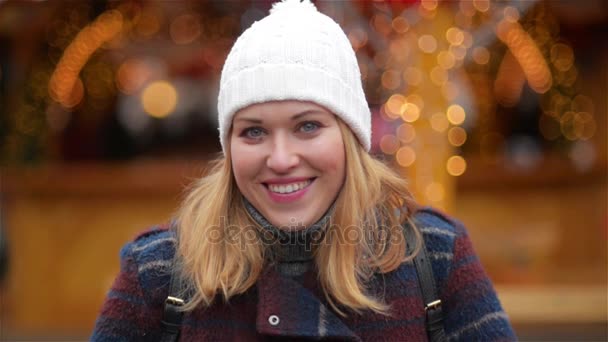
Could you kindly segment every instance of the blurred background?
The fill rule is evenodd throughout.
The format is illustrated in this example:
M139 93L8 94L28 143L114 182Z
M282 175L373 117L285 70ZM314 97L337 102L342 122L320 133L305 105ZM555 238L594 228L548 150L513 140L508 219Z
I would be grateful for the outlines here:
M404 0L400 1L315 1L318 8L341 24L356 51L373 117L373 152L407 177L418 201L443 209L464 222L521 340L607 340L607 251L608 229L607 163L608 3L601 0L571 1ZM238 34L267 13L271 1L161 1L157 0L89 1L46 1L0 0L0 340L83 340L88 337L105 294L119 269L118 249L146 227L167 221L178 205L184 189L219 152L215 102L219 75L225 57Z

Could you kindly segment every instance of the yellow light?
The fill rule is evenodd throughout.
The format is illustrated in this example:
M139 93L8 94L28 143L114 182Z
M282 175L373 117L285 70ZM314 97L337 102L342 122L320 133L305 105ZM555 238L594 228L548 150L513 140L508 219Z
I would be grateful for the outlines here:
M449 122L446 117L445 114L440 112L441 113L436 113L431 116L430 120L431 128L436 131L441 133L448 129L449 125Z
M473 0L473 6L480 12L487 12L489 9L490 5L489 0Z
M488 63L490 58L490 54L488 50L484 47L476 47L473 51L473 56L472 54L474 61L478 64L483 65Z
M386 113L390 118L394 119L398 118L401 114L401 109L404 103L405 103L405 99L403 95L399 94L393 94L387 101L385 105L385 109Z
M386 154L391 155L395 153L399 147L399 141L396 136L395 136L391 134L383 135L380 141L380 147L382 152Z
M416 135L416 131L414 127L410 124L408 123L404 123L397 128L397 136L401 142L405 143L409 143L411 142L415 139Z
M414 93L407 96L406 99L407 102L415 104L419 109L420 110L422 110L424 107L424 101L421 96L415 93Z
M395 70L387 70L382 74L381 81L383 87L389 90L394 90L398 88L401 84L401 81L400 72Z
M395 31L402 34L408 31L409 29L409 24L405 18L401 16L399 16L392 20L392 26Z
M451 145L456 146L456 147L461 146L465 143L467 138L467 134L465 130L463 128L459 127L452 127L448 132L448 140Z
M420 49L421 50L426 53L432 53L436 50L437 46L437 42L435 38L431 35L422 35L418 40L418 45Z
M437 57L437 61L439 65L440 66L445 69L449 69L455 66L455 58L453 54L451 52L447 51L443 51L439 53Z
M464 109L459 105L455 104L448 107L447 113L447 117L451 124L455 125L459 125L463 123L466 117Z
M430 77L433 83L437 85L437 86L441 86L446 83L448 79L448 75L446 70L440 66L436 66L431 70Z
M403 77L408 84L411 85L415 85L413 86L419 85L422 81L422 72L417 68L411 67L407 67L403 74Z
M459 29L455 27L450 27L446 32L446 38L449 43L453 45L458 45L462 44L464 40L464 36L463 32Z
M425 194L427 198L428 199L434 202L436 202L440 201L444 199L445 193L443 185L439 184L440 183L433 182L427 186L425 190Z
M396 153L396 159L399 165L403 167L408 167L412 165L415 161L416 159L416 154L413 148L409 146L404 146L400 148L399 148L397 152Z
M414 122L419 119L420 115L420 109L416 104L409 102L405 102L401 108L401 116L404 121L409 122Z
M459 176L463 174L466 170L467 166L466 160L463 157L459 156L451 156L448 160L446 164L446 168L448 173L453 176Z
M158 118L162 118L167 116L173 112L177 104L178 96L176 89L169 83L165 81L156 81L147 86L144 90L141 97L141 102L145 112L154 117Z

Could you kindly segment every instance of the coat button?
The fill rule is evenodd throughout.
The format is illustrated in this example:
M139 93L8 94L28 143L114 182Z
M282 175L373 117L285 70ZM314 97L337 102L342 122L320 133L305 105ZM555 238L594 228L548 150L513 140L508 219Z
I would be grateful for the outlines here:
M278 325L280 321L278 316L274 315L270 315L272 316L269 316L268 321L271 325L276 326Z

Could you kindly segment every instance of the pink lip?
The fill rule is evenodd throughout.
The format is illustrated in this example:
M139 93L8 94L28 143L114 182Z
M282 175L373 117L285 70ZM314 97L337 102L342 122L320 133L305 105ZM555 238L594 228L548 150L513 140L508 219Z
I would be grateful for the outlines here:
M271 200L277 203L288 203L296 201L304 196L308 191L315 180L314 178L311 183L307 187L288 194L282 194L271 192L267 185L265 188ZM289 178L289 179L273 180L269 180L267 184L283 184L292 183L307 180L311 178ZM289 180L285 182L284 180Z

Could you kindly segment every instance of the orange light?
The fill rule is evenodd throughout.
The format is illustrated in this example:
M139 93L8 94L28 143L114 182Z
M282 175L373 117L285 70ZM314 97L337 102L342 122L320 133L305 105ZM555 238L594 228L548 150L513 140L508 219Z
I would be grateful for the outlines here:
M178 98L177 92L173 85L165 81L156 81L147 86L142 93L141 100L142 105L146 113L147 113L151 116L158 118L162 118L167 116L173 112L176 106Z

